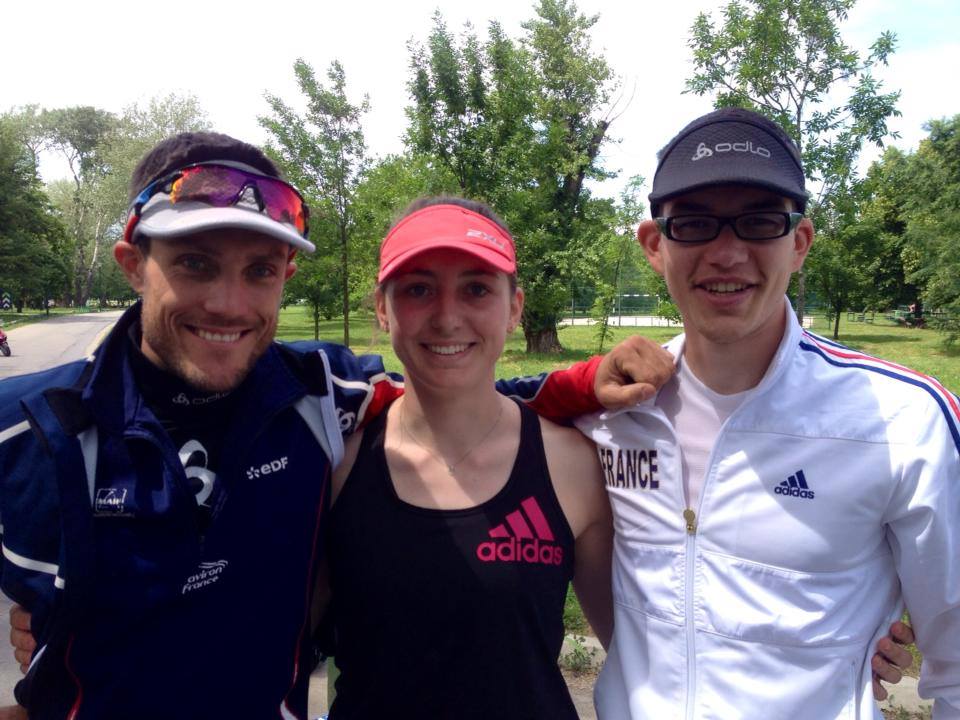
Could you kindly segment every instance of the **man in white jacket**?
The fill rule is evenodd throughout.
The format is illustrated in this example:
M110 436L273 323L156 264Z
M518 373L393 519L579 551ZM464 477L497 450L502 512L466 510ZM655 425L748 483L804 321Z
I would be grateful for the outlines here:
M614 584L616 633L595 691L601 719L882 718L871 692L873 647L907 605L923 657L920 696L935 698L935 720L960 716L960 401L932 378L837 345L801 329L785 296L791 274L800 269L815 237L812 223L802 215L807 199L800 153L785 133L771 121L746 110L725 109L701 117L682 130L661 152L650 198L653 219L642 222L637 236L652 267L663 276L682 315L685 333L667 345L677 358L678 374L652 400L627 410L585 417L578 424L597 444L615 516Z

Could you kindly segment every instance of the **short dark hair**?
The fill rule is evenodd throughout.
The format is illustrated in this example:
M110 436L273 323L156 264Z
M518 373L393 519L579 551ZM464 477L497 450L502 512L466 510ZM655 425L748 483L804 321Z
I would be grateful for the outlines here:
M153 147L139 162L132 174L129 187L129 202L133 201L140 192L152 182L179 168L198 163L225 160L244 163L267 175L280 178L282 174L274 162L255 146L220 133L208 132L184 132L165 139Z

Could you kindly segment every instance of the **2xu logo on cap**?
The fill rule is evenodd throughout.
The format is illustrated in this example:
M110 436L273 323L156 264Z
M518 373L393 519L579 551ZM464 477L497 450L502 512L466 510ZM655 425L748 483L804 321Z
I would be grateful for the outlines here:
M750 140L742 142L723 142L715 144L712 149L702 142L698 144L695 155L690 160L696 161L706 157L710 157L717 153L737 152L742 153L750 153L758 155L765 158L770 158L771 154L769 150L763 146L755 145Z

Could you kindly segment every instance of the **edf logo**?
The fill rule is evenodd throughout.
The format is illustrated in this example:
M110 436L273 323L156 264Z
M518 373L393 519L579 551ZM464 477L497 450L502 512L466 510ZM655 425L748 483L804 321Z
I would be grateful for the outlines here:
M247 475L248 479L253 479L274 473L286 468L288 464L288 457L284 456L280 458L258 466L252 466L247 469Z

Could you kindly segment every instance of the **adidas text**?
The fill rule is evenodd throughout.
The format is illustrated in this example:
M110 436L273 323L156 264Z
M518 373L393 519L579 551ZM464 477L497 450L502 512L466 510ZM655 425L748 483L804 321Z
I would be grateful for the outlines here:
M798 497L808 499L814 499L815 495L813 490L806 490L796 487L787 487L777 486L774 491L777 494L788 496Z
M510 538L502 541L488 541L478 544L476 552L478 559L484 562L492 562L496 561L538 563L550 565L561 565L563 558L563 551L562 547L546 544L541 544L539 539L525 541L514 538Z

